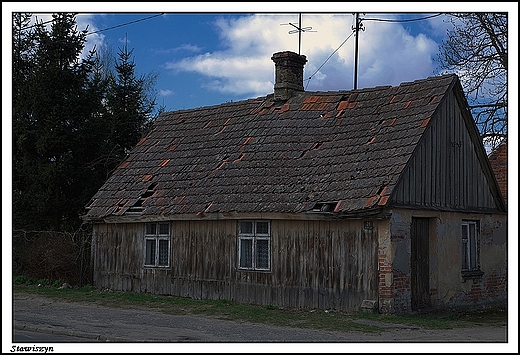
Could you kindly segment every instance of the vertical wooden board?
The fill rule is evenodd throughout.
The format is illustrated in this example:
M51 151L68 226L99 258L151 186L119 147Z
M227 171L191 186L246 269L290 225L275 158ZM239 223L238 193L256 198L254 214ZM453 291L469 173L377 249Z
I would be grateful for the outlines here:
M323 257L322 259L323 247L322 230L321 221L315 221L315 237L316 235L315 244L315 276L314 283L313 287L318 291L322 286L323 274L322 263Z
M223 236L224 240L224 246L225 254L223 255L224 265L223 263L227 281L228 280L231 282L235 281L237 276L236 270L237 266L237 257L238 253L237 244L236 226L237 224L236 220L229 220L224 222L225 224Z
M200 283L201 288L200 291L200 298L203 299L212 299L212 297L215 293L213 289L213 286L211 281L202 279Z
M174 278L172 278L171 281L171 286L170 295L175 296L179 296L180 283L178 279Z
M319 236L320 231L319 228L319 222L313 220L309 229L311 233L312 238L310 239L309 260L310 269L309 276L309 286L312 291L308 295L310 298L311 307L316 309L318 302L318 298L319 276L319 258L318 260L320 239Z
M447 187L446 185L448 197L447 203L449 207L454 205L453 192L454 194L454 183L455 177L454 177L456 157L455 154L455 149L453 145L455 143L454 130L451 125L447 125L448 129L449 156L449 169L448 174L449 172L449 180ZM450 117L455 118L452 106L453 106L453 99L452 95L448 95L450 103L448 107L448 115L445 117Z
M301 299L300 303L302 306L302 308L308 309L312 309L313 307L313 301L312 303L313 296L312 294L313 290L309 287L305 287L307 288L302 288L300 291L302 299Z
M178 278L176 281L176 288L174 292L175 295L183 297L189 297L189 290L188 286L190 282L184 278Z
M225 244L225 221L219 222L217 221L213 223L212 230L212 234L209 242L213 252L209 258L213 260L210 265L210 269L208 273L208 277L212 279L219 280L225 280L227 277L225 270L226 259L222 257L225 253L226 249Z
M462 133L465 128L464 124L464 120L461 115L457 109L457 115L458 117L456 129L457 129L456 136L456 142L459 144L455 147L457 159L455 163L455 184L454 188L455 202L456 206L462 207L464 205L464 201L461 198L461 184L462 179L461 172L461 167L467 164L467 160L462 154L463 149L462 148L464 144L463 137Z
M171 293L171 271L167 269L162 272L161 279L162 290L161 294L166 295L172 294Z
M286 256L284 262L286 266L285 269L285 273L282 278L284 278L282 283L286 288L293 284L293 278L297 277L295 267L295 239L296 241L298 231L294 224L296 222L290 221L288 224L289 228L286 228L284 238L285 236L285 244ZM285 296L288 297L288 295Z
M255 283L251 283L249 284L248 295L248 302L251 304L255 304L259 305L263 304L262 302L263 298L264 286L260 284Z
M438 168L436 172L438 177L436 186L439 192L440 192L439 197L440 205L444 206L446 199L446 191L445 187L446 181L446 170L445 165L449 164L448 163L447 156L448 151L447 150L448 140L446 134L446 122L445 117L446 117L444 103L443 102L437 111L438 135L438 143L437 166Z
M197 245L198 240L197 239L197 232L198 230L196 221L190 221L190 228L189 249L191 258L189 259L190 265L189 271L191 279L196 279L198 276L198 272L200 261L200 254Z
M308 229L309 221L302 221L301 223L302 227L295 242L296 254L295 262L297 263L297 276L294 283L300 289L305 286L306 282L307 263L306 260L306 249L305 247L307 243L308 233L309 233ZM302 300L298 302L301 304Z
M191 239L190 240L191 222L189 221L184 221L183 223L182 246L181 244L182 262L180 270L180 274L185 280L189 280L190 275L191 271L190 267L191 251L190 247Z
M463 181L467 182L463 184L462 185L462 197L465 204L467 205L467 204L469 200L469 187L470 183L469 176L469 164L464 164L463 167L462 175ZM471 149L471 142L468 138L463 146L463 156L467 157L470 156L471 152L470 147Z
M160 294L162 285L161 284L161 279L160 274L161 274L160 270L154 269L153 272L153 284L154 294Z
M273 275L273 285L281 285L285 276L286 271L286 260L284 247L284 243L286 243L287 238L285 235L285 222L280 220L273 220L271 226L272 237L271 238L271 271Z
M413 170L414 178L412 182L412 191L413 201L416 205L421 203L421 189L422 185L421 183L423 178L421 174L422 170L422 165L424 164L423 160L422 148L420 144L415 148L416 156L416 160L414 160L414 168Z
M195 276L198 280L205 280L206 262L206 254L211 251L206 250L206 245L208 238L208 225L209 221L200 221L194 225L193 241L194 241L193 247L194 247L196 258L197 260L194 266Z
M426 139L424 143L427 154L426 167L427 167L426 174L428 174L425 189L426 195L425 200L429 206L435 205L435 200L436 192L434 188L435 183L435 179L434 158L436 154L435 147L435 136L436 128L431 118L430 124L425 131L425 137Z
M297 308L299 305L299 287L294 286L290 285L292 286L287 286L288 292L288 300L289 300L288 304L289 304L291 308Z

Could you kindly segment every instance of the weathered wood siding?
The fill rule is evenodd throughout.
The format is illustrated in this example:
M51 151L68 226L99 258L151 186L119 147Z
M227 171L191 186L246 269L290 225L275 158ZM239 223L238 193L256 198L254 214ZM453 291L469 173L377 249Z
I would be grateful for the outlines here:
M497 205L491 192L492 176L485 173L486 168L479 163L478 153L483 159L487 159L483 153L482 147L476 147L472 141L467 125L453 93L449 93L430 121L430 125L425 132L399 182L393 192L391 202L396 206L418 206L454 210L497 211Z
M96 225L93 247L94 281L97 287L119 290L183 296L201 299L228 299L244 303L327 309L358 310L364 299L377 300L378 275L377 226L370 230L364 230L362 221L299 221L271 220L271 272L240 271L237 267L237 220L207 220L203 221L171 221L171 267L167 269L143 268L143 224L137 223Z

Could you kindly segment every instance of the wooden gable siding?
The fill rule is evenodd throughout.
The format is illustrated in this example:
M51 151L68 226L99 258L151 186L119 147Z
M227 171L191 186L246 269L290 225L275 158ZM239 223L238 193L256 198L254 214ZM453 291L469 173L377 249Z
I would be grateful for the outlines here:
M483 147L477 145L471 136L469 128L458 104L458 100L453 92L447 95L434 116L430 119L429 126L415 150L396 187L392 194L391 203L397 206L420 206L437 209L497 212L500 208L492 191L493 182L485 171L487 167L481 164L484 153Z
M124 291L147 292L203 299L228 299L243 303L327 309L358 310L364 299L377 300L378 278L378 243L377 228L364 231L362 221L299 221L271 220L271 272L241 271L237 269L237 220L214 220L210 221L172 221L171 267L167 269L143 268L143 224L139 223L95 225L95 236L93 245L94 281L97 287Z

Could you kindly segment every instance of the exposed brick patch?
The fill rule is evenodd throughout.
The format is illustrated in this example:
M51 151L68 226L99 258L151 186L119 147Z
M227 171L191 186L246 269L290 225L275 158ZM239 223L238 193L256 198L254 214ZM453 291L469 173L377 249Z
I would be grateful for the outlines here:
M507 205L507 143L508 142L504 141L494 150L490 153L488 157L497 180L499 188Z

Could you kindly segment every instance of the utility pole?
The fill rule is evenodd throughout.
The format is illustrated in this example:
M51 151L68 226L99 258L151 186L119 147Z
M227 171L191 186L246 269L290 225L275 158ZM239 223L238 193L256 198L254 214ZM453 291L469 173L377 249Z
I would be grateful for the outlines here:
M358 46L359 40L358 38L359 30L364 30L361 23L361 19L359 17L359 13L355 13L355 27L351 28L355 31L355 39L356 37L355 44L355 56L354 77L354 90L358 89L357 88L358 67Z

